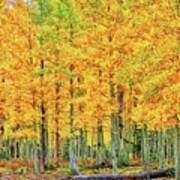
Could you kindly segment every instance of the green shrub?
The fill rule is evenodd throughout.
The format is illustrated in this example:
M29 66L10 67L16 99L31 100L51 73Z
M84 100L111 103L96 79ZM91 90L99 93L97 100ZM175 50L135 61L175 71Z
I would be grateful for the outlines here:
M2 150L0 154L0 159L5 159L9 160L9 154L7 150Z
M55 170L56 168L54 165L50 164L45 164L45 170L50 170L48 169L52 170Z
M151 159L153 160L157 160L158 158L158 154L157 153L153 153L152 155L151 153Z

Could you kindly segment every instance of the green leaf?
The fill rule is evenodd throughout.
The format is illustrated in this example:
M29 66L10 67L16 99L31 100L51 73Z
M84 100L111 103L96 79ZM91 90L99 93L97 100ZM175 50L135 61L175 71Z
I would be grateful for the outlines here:
M68 0L63 0L64 4L66 4L68 6L69 5Z
M69 13L69 14L68 18L72 20L74 22L72 23L77 23L78 21L78 19L76 15L75 15L73 10L71 8L68 13Z
M79 31L78 30L77 28L73 28L72 30L71 28L71 33L75 33Z
M180 114L177 114L177 117L179 121L180 119Z
M130 80L128 84L130 88L131 86L132 88L132 81Z
M79 26L81 27L79 28L84 29L84 26L82 25Z
M69 29L71 27L67 25L64 26L65 29Z
M39 40L42 44L42 42L44 39L43 35L42 35L38 37Z
M158 87L155 87L152 92L152 95L156 94L158 91Z
M41 16L43 16L48 17L51 12L53 11L53 7L52 4L44 0L39 0L38 3L39 3Z
M56 23L54 19L51 18L49 19L45 22L49 25L55 25Z
M64 18L68 17L67 8L67 6L65 4L61 3L59 3L57 9L54 14L55 17L60 18Z
M88 25L88 28L92 28L97 26L96 25Z
M56 49L55 52L55 54L58 54L60 50L58 49Z
M40 123L36 123L35 126L37 127L41 127L41 124Z
M52 4L51 4L48 2L46 2L46 8L48 13L51 13L53 11L53 7Z

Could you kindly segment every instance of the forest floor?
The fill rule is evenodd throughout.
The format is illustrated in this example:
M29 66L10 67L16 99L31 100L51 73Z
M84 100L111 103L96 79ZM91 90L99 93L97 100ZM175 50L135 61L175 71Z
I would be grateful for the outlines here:
M13 159L10 161L4 160L0 160L0 180L54 180L62 178L69 176L77 176L74 174L69 172L68 166L68 162L60 162L61 166L62 167L53 169L47 170L43 173L42 173L38 176L35 175L33 171L33 162L29 162L22 160L17 159ZM143 164L139 166L131 167L132 166L118 168L117 173L117 174L122 175L131 175L146 172L146 168ZM96 169L85 169L79 168L81 174L86 175L93 175L112 174L112 169L110 168ZM152 163L151 167L151 171L159 169L156 163ZM129 162L131 163L129 164L135 164L139 163L139 160L134 160ZM94 165L94 162L88 161L86 164L88 163L88 166ZM175 178L161 178L161 180L172 180ZM165 168L169 168L171 166L167 164ZM78 166L78 161L77 164Z

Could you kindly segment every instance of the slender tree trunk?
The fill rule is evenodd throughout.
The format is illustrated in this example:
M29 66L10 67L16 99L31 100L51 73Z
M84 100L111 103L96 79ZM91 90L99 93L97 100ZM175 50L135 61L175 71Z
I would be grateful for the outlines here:
M41 101L42 99L41 106L41 115L42 113L41 121L42 119L41 128L41 170L43 173L45 169L46 153L46 131L45 127L46 129L45 125L46 127L45 122L46 124L45 119L45 113L44 98L44 93L42 90L41 95ZM42 60L41 63L41 68L43 71L44 67L44 60ZM41 88L43 85L43 74L42 72L41 79Z
M174 151L175 167L175 179L178 180L180 179L180 131L178 126L176 126L174 130Z
M9 139L5 140L3 140L5 144L5 156L8 161L10 157L9 150Z
M72 160L73 162L74 152L74 141L73 137L74 139L73 134L74 134L73 125L73 120L74 122L73 118L74 112L74 106L72 102L70 105L70 127L71 125L70 134L71 134L70 143L69 151L70 157L70 171L74 170L73 169ZM72 100L74 96L73 87L73 78L70 78L70 94ZM74 68L73 64L71 64L70 69L70 70L72 73Z
M146 126L143 130L143 141L144 147L143 148L144 152L143 150L143 154L144 160L143 158L143 163L147 164L148 156L148 148L147 135L147 130Z
M60 157L60 146L59 141L60 137L59 132L56 132L56 160L58 161Z
M33 139L33 143L32 141L33 145L33 153L34 167L34 171L36 175L39 175L38 162L38 150L37 139ZM32 93L33 100L32 104L34 111L36 107L35 93L35 90L33 90ZM34 127L34 132L37 133L37 129L36 125L37 121L36 123L36 117L34 117L34 124L35 122Z
M29 159L29 162L32 158L31 154L32 156L32 145L30 140L27 140L26 143L26 150L27 148L26 157L28 161Z
M81 142L81 138L79 134L77 137L77 153L76 155L79 159L80 157L80 152ZM78 131L79 131L79 130L78 129Z
M12 148L12 140L13 139L9 138L8 147L9 157L10 159L13 158L12 155L11 146Z
M16 138L14 140L14 158L18 158L18 142Z
M113 174L116 174L117 172L117 164L116 151L115 136L114 132L115 128L115 112L111 112L111 139L112 155L112 164ZM113 99L116 97L114 87L115 89L114 85L113 80L113 75L114 75L112 71L109 71L109 81L110 95L111 105L113 108ZM113 32L109 32L108 37L109 44L110 43L112 43L114 37L114 33ZM113 52L110 48L108 53L109 57L109 61L110 67L114 67L113 66L111 63L111 57L113 54ZM110 11L110 3L108 6L108 11Z
M132 155L132 146L130 142L131 142L132 134L132 129L133 128L129 127L128 140L129 141L127 147L127 158L129 161L130 155L131 153Z
M54 160L58 159L56 157L56 150L55 145L56 141L55 143L56 139L55 138L56 135L53 131L51 134L51 159L56 159Z
M115 129L115 119L114 114L111 114L111 122L112 126L111 131L111 139L112 153L112 168L114 176L116 173L117 175L117 160L116 156L115 141L115 133L114 135Z
M61 160L64 160L64 138L61 138Z
M94 156L94 149L95 135L95 131L93 129L92 136L91 149L91 157L93 160Z
M33 150L33 154L34 166L34 170L36 175L39 175L38 162L38 153L37 140L35 139L34 138L32 142ZM36 105L35 96L36 90L34 89L32 89L32 95L33 99L32 106L34 111L35 111ZM31 34L29 34L28 39L29 49L31 54L32 47L31 36ZM34 118L34 122L35 124L34 128L34 132L37 133L36 130L37 130L36 127L36 118ZM29 62L32 66L33 64L33 59L34 58L30 57ZM29 5L29 1L27 1L28 12L30 16ZM30 25L29 27L29 31L31 31Z
M168 129L166 132L166 146L167 150L165 151L167 151L167 155L168 163L169 165L171 163L172 155L172 151L171 146L172 148L171 144L172 146L171 139L171 129Z
M147 157L147 180L150 180L150 148L148 148L148 150L147 154L148 152Z
M20 159L24 159L23 153L23 149L25 149L24 144L24 139L22 138L20 138L19 143L19 157Z
M55 109L56 113L55 121L56 123L56 154L57 162L60 158L60 143L59 145L60 141L59 128L59 123L58 118L60 111L59 105L60 97L60 93L59 95L60 91L60 85L57 81L56 86L56 105L55 107L56 111Z
M117 146L119 147L118 150L118 163L121 167L122 163L122 159L124 152L123 154L124 149L123 151L124 147L123 149L124 145L123 138L123 119L121 115L120 115L123 111L123 99L124 93L122 89L120 88L122 88L119 84L117 87L117 100L119 104L118 117L119 131L118 135L119 133L119 138L117 138L121 140L117 143L121 143Z
M33 152L34 166L34 170L36 175L39 175L38 162L38 152L37 145L37 141L38 140L34 139L33 146Z
M148 147L148 152L147 167L147 180L150 180L150 168L151 158L152 148L154 141L154 137L152 134L151 141L150 140L150 132L149 134L147 130L147 135L148 139L147 137Z
M117 88L117 98L119 105L119 109L118 114L119 124L120 138L120 145L121 149L120 149L123 153L123 143L124 145L123 140L123 119L121 115L120 115L123 111L124 107L123 102L123 98L124 94L123 90L122 90L120 85L118 85Z
M69 149L70 159L70 171L74 170L73 169L72 162L74 155L74 151L73 146L74 148L73 140L74 139L70 138L70 145Z
M162 129L159 133L159 149L158 147L159 151L159 165L160 169L163 169L164 168L165 158L165 150L164 152L165 148L164 135L164 133Z
M103 135L103 121L102 119L98 119L97 122L97 160L98 164L102 162L104 158L103 153L104 149L104 145L103 138L104 140ZM100 79L102 75L102 72L99 68L98 73L98 82L100 86L101 84L101 79ZM100 98L99 96L98 103L99 103L100 103ZM97 106L98 109L100 105L101 104L99 104Z
M23 140L23 152L22 152L24 159L25 157L28 161L29 159L28 160L29 152L29 140L27 138Z
M49 166L50 157L49 150L49 141L48 132L48 128L45 128L45 144L46 150L45 148L46 152L46 162L44 162L48 165L46 166Z
M29 151L28 160L32 160L32 153L33 155L32 150L33 150L32 145L32 141L30 141L28 142L29 148L28 147Z
M135 123L134 128L133 135L134 139L134 143L135 143L133 146L133 157L135 160L137 153L137 147L135 146L137 143L137 126Z
M103 160L103 145L104 147L103 142L103 132L102 125L102 121L100 121L102 120L98 121L98 130L97 134L98 138L97 136L98 141L97 144L98 142L97 151L97 160L98 164L102 162Z
M85 138L83 129L80 130L81 144L81 162L83 167L85 167L85 143L84 145L85 141Z
M115 143L117 146L117 151L118 149L117 154L118 158L117 159L117 163L119 167L121 167L123 163L123 153L121 147L121 142L120 133L121 133L119 129L119 120L117 115L115 118L115 135L116 133L115 138Z
M84 137L85 135L84 140L85 152L84 156L85 154L85 159L89 158L88 157L88 151L87 138L88 138L87 135L87 129L85 127L84 132Z
M156 131L154 131L154 136L153 134L154 138L154 139L152 151L155 155L155 152L157 155L158 149L158 144L157 146L158 138L158 132Z
M114 112L111 112L111 138L112 154L112 164L113 174L116 174L117 172L117 164L116 151L115 136L115 116ZM113 105L113 98L115 98L114 86L112 82L113 74L111 73L109 74L110 82L109 80L110 89L111 105L112 107Z
M41 133L41 171L44 172L45 168L46 151L45 135L45 119L44 115L45 115L44 103L43 102L41 106L42 118Z
M141 132L142 133L141 140L141 153L142 163L144 164L145 163L144 152L144 131L143 133L144 129L142 129Z

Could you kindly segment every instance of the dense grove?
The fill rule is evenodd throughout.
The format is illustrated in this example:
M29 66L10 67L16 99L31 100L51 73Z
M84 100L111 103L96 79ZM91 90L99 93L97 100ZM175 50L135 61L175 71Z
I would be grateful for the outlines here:
M151 163L156 163L161 170L170 165L175 169L175 178L180 180L180 57L179 16L180 8L178 0L130 0L126 1L112 0L18 0L11 1L1 0L0 5L0 130L0 158L10 161L14 159L33 161L34 172L38 174L44 172L55 162L53 166L59 167L63 161L68 161L70 171L74 171L74 159L81 162L79 166L86 167L88 160L95 160L97 165L107 161L112 169L112 174L117 174L119 168L129 164L130 160L137 159L147 167L147 173L152 170Z

